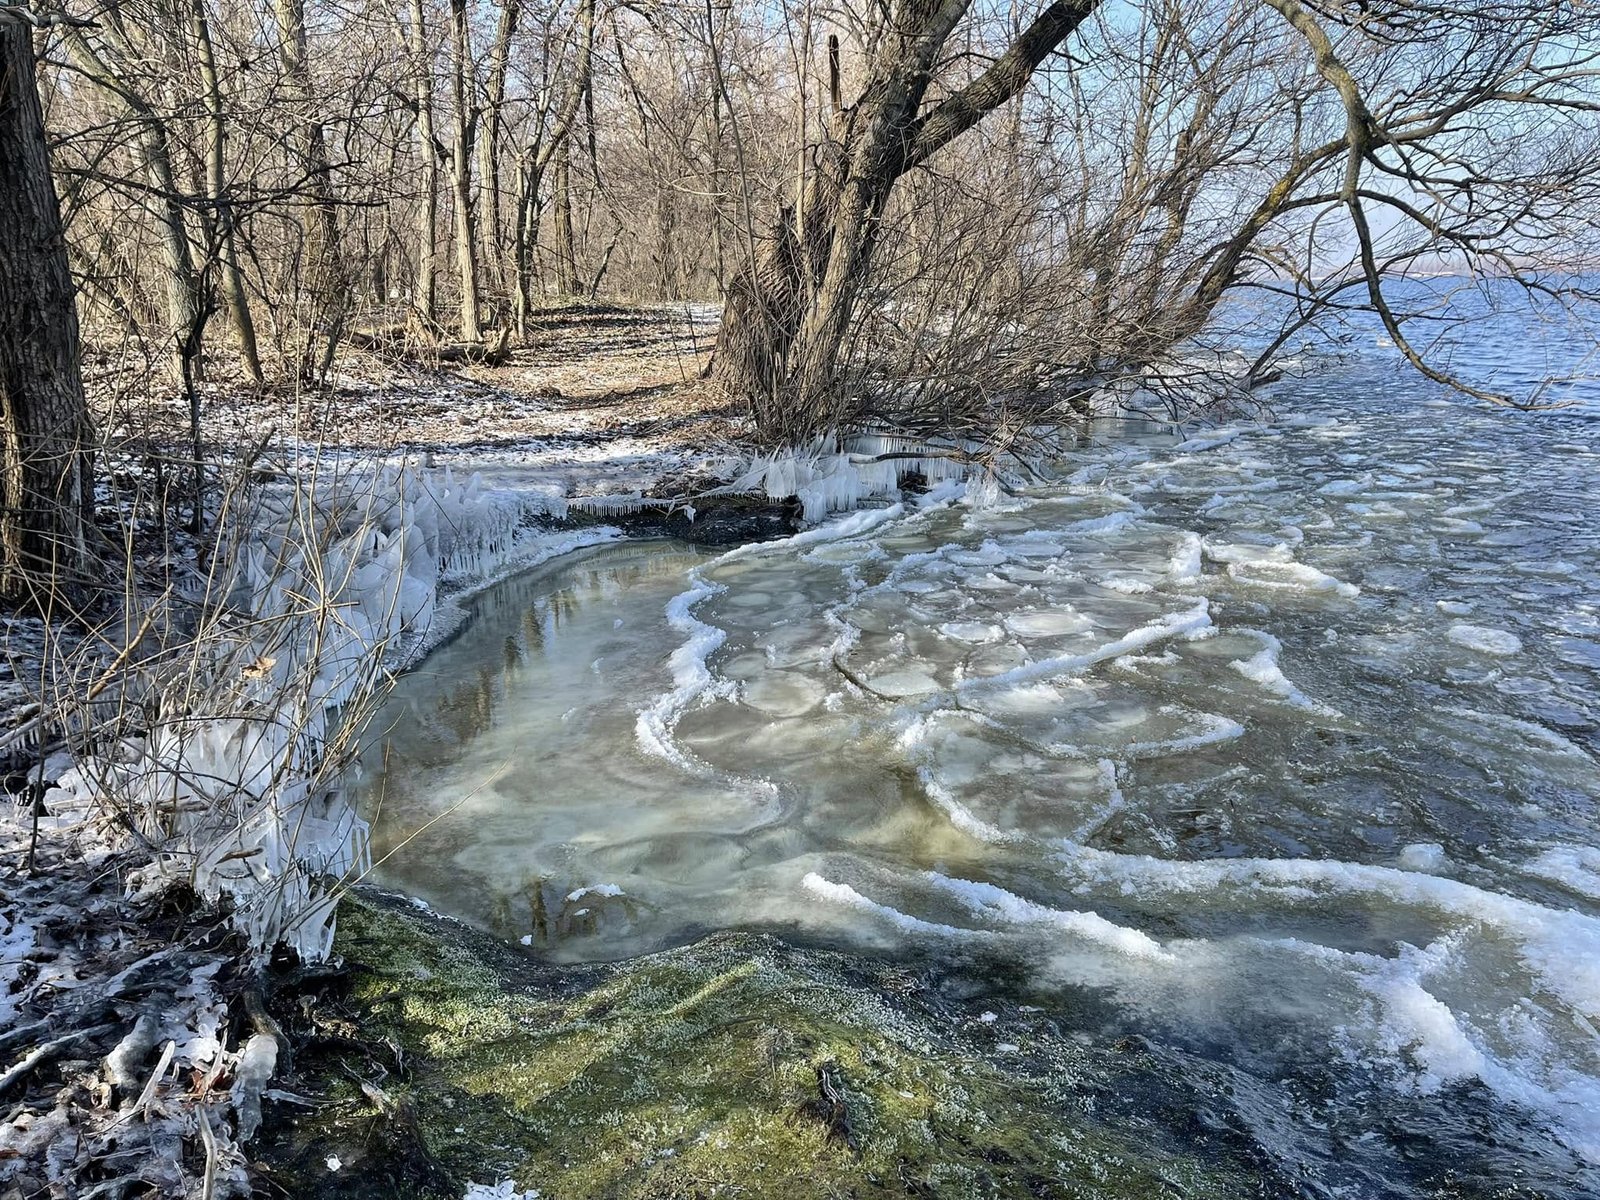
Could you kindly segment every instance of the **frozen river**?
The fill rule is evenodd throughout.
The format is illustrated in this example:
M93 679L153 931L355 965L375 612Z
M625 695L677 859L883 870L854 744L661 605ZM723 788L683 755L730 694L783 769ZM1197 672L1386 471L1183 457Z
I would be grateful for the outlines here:
M634 543L589 552L485 593L464 633L399 682L362 783L384 877L433 903L560 958L615 958L741 926L942 965L1014 963L977 984L1052 1012L1088 1039L1140 1036L1168 1055L1227 1075L1230 1125L1258 1145L1289 1195L1600 1196L1600 495L1600 426L1580 415L1509 413L1452 401L1377 373L1341 372L1279 393L1279 423L1149 439L1110 429L1059 464L1056 482L986 507L927 499L857 513L797 538L716 557L670 543Z

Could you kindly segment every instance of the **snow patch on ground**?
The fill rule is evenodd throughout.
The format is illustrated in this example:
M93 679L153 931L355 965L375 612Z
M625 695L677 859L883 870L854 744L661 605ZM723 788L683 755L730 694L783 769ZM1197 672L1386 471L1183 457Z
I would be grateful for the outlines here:
M29 957L37 943L37 933L34 927L18 914L0 914L0 1029L12 1028L18 1015L14 993L21 979Z

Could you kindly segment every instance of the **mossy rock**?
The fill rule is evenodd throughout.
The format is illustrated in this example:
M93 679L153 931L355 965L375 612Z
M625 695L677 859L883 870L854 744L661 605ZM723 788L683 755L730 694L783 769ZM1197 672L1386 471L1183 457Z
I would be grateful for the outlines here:
M364 898L343 909L338 950L360 969L344 1002L358 1019L349 1044L389 1045L397 1069L364 1094L362 1066L341 1053L302 1055L300 1073L335 1103L281 1121L270 1136L266 1162L294 1195L461 1198L466 1181L514 1180L547 1200L592 1198L810 1197L1246 1197L1265 1194L1260 1181L1225 1153L1197 1155L1145 1120L1106 1117L1106 1063L1085 1056L1130 1059L1128 1050L1090 1050L1057 1033L1047 1017L1008 1023L1005 1044L979 1014L932 996L904 965L797 947L766 935L719 934L683 948L612 965L556 968L453 923L393 903Z

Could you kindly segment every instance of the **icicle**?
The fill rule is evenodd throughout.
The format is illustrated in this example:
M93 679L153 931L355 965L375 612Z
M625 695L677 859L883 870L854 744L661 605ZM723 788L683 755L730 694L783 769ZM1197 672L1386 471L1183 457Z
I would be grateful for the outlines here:
M795 455L792 451L774 457L769 463L765 472L764 488L768 497L775 500L787 499L796 495L797 487L797 465Z
M645 508L649 502L637 492L619 495L599 495L575 497L568 499L567 504L569 509L574 509L598 516L613 517L630 515L638 512Z

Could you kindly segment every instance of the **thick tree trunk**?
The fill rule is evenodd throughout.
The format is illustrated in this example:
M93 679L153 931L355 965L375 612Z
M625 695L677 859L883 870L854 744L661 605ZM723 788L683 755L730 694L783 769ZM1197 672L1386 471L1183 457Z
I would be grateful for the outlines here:
M836 182L828 172L817 171L808 182L800 214L786 206L752 267L732 280L727 291L722 322L714 355L715 371L725 387L748 402L760 433L771 441L798 441L812 431L811 406L792 393L790 362L818 264L827 253L833 211L837 201Z
M36 81L31 33L27 25L0 20L0 174L6 181L0 189L0 441L0 597L44 609L55 595L70 595L88 581L91 563L88 539L92 513L91 434L80 374L78 323L57 195L51 177Z
M1058 0L1047 7L1000 57L972 82L924 113L921 109L933 68L971 0L903 0L881 29L866 85L855 105L841 107L836 51L830 50L830 92L833 104L831 159L812 171L799 199L799 219L788 209L761 257L731 286L715 358L717 374L729 390L749 402L763 436L775 441L792 440L846 423L859 415L860 398L840 386L841 359L861 288L868 278L884 213L897 180L1020 91L1040 63L1098 6L1099 0Z
M454 112L452 179L455 219L455 241L460 282L460 334L464 341L475 342L481 339L481 313L478 288L478 265L472 201L472 161L476 115L470 108L472 67L466 0L451 0L452 38L452 101Z
M905 5L900 27L886 30L867 85L856 105L833 112L830 161L813 172L799 201L800 219L788 211L761 264L731 293L717 352L718 369L725 384L750 399L766 436L786 440L833 426L849 418L836 379L845 334L876 243L878 225L896 180L909 164L909 144L934 61L967 6L965 0L922 0ZM829 91L837 96L837 65L830 65L835 77Z

